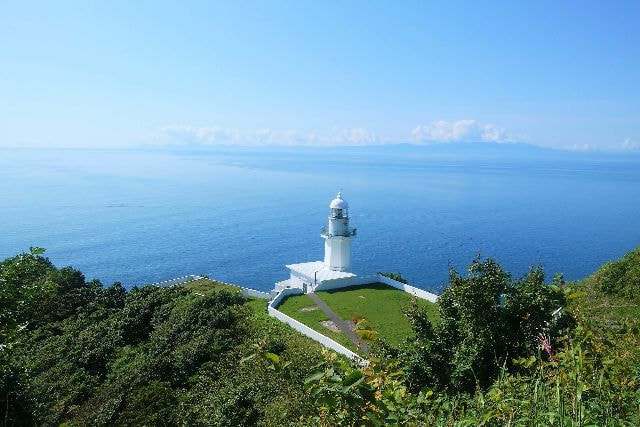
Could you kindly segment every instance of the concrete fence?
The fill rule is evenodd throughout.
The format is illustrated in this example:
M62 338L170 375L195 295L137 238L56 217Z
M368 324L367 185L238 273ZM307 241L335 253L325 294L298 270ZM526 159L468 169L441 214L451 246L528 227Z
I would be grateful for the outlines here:
M273 297L272 293L269 293L252 289L221 281L213 279L209 279L215 282L220 283L225 285L234 287L239 289L243 296L260 298L269 300ZM189 275L154 283L150 284L153 286L162 287L170 287L182 284L203 278L202 276L194 275Z
M223 284L239 288L242 295L271 300L268 306L268 314L287 324L296 330L312 339L317 341L326 347L362 364L367 364L366 360L337 342L277 310L282 301L289 296L302 294L303 290L299 288L286 288L277 293L273 292L269 293L239 286L221 281L215 281ZM411 294L415 296L436 303L438 298L436 294L405 284L382 275L378 274L369 276L357 276L323 281L313 291L324 291L354 286L358 286L376 283L382 283ZM170 287L203 278L197 275L188 275L177 278L154 283L151 285L161 287Z
M243 287L239 287L243 296L259 298L263 299L270 300L272 297L271 293L264 292L248 288Z
M275 308L279 306L282 302L285 299L289 296L294 295L298 295L303 293L301 289L299 288L286 288L279 292L275 298L270 302L269 306L271 309L271 307Z
M260 298L269 300L273 297L271 293L264 292L230 283L218 280L210 279L214 282L233 287L238 288L243 296Z
M326 280L317 285L314 289L314 292L319 291L324 291L343 288L353 286L357 286L375 283L379 281L376 276L355 276L343 278Z
M189 275L171 279L162 281L150 284L153 286L162 287L170 287L196 280L203 278L197 275Z
M268 307L269 314L292 327L294 329L332 350L349 358L355 360L359 363L366 363L365 359L333 340L279 311L277 308L287 296L302 294L302 290L297 288L289 288L281 290L278 294L270 303Z
M419 298L427 300L431 302L436 303L438 298L438 295L410 285L392 279L380 274L376 275L379 282L386 284L393 287L411 294Z

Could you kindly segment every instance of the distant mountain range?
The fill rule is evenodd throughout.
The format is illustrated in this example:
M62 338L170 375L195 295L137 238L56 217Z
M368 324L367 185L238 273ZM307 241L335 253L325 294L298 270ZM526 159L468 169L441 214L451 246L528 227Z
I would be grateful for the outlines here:
M233 145L206 145L202 144L150 146L139 147L143 149L157 149L171 151L204 152L233 153L238 154L271 156L282 154L308 153L322 156L341 155L352 155L386 156L430 159L434 160L438 159L517 160L603 160L622 161L629 160L634 162L640 160L640 152L586 151L574 151L550 148L524 143L464 142L454 143L420 144L405 143L352 146L268 145L245 146Z

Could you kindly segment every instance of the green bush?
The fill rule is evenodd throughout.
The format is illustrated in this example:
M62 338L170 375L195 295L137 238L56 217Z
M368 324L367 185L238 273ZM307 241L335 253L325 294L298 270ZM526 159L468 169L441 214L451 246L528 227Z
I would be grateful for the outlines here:
M127 291L118 283L106 288L96 281L86 282L81 272L68 267L57 269L38 250L0 262L0 325L2 329L0 352L0 419L8 425L55 425L63 423L83 425L250 425L267 422L280 425L313 410L305 396L302 382L309 369L305 363L315 363L320 356L319 346L307 339L292 334L286 326L266 316L266 307L245 298L237 291L217 286L209 281L212 291L203 295L181 287L159 288L150 286ZM264 340L270 350L286 356L297 368L287 375L267 369L254 361L239 363L256 340Z
M544 274L541 269L531 269L523 278L515 280L498 264L490 259L483 261L478 258L469 265L467 276L462 276L452 268L448 285L438 300L441 321L435 329L428 323L426 314L417 308L408 313L417 336L407 341L401 350L400 357L404 362L404 368L409 374L409 384L414 391L426 386L460 392L473 392L477 387L486 388L496 379L501 368L505 365L512 367L512 359L529 354L536 348L538 334L543 332L555 334L552 312L565 304L564 293L556 286L545 285Z
M301 425L640 425L640 322L633 316L613 322L609 315L612 310L633 310L614 298L597 300L602 292L591 292L591 287L626 293L635 286L640 257L637 250L603 269L578 286L563 284L560 276L547 286L542 269L532 269L526 276L515 280L494 261L475 259L464 276L454 271L440 301L440 322L434 326L428 313L416 304L407 313L416 335L397 347L381 345L379 357L357 367L267 315L265 302L243 298L239 293L210 284L209 292L192 292L183 288L137 288L127 291L118 284L106 288L96 281L86 282L81 273L69 267L57 269L36 249L0 262L0 418L7 425ZM558 307L565 307L561 322L554 321L550 314ZM606 306L600 311L590 309L591 305Z

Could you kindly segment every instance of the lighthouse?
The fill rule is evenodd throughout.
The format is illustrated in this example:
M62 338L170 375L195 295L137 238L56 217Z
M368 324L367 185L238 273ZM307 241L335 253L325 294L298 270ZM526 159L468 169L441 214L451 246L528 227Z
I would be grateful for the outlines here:
M324 246L325 252L323 261L314 261L285 265L290 271L290 278L277 282L274 289L276 293L288 288L299 289L306 293L314 292L319 285L342 286L351 282L358 277L351 270L351 242L357 231L349 226L349 204L342 198L342 194L338 193L335 199L330 202L329 208L328 224L322 228L321 236L324 240Z
M324 250L324 264L331 270L336 271L347 272L351 270L351 241L356 233L356 229L349 226L349 206L346 200L342 198L341 192L338 192L336 198L331 201L329 206L330 210L328 218L328 225L322 229L321 236L325 241Z

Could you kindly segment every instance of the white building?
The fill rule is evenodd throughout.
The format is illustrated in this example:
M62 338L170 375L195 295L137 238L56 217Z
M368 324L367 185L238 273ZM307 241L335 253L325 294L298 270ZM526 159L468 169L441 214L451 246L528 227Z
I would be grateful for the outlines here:
M326 280L343 279L357 276L351 272L351 240L355 237L356 229L349 226L349 207L347 201L343 199L340 192L329 205L330 211L328 219L328 225L322 229L321 236L325 241L325 252L324 261L317 261L286 265L290 272L290 278L276 283L274 291L278 292L286 288L295 288L302 289L304 293L313 292L316 286Z

